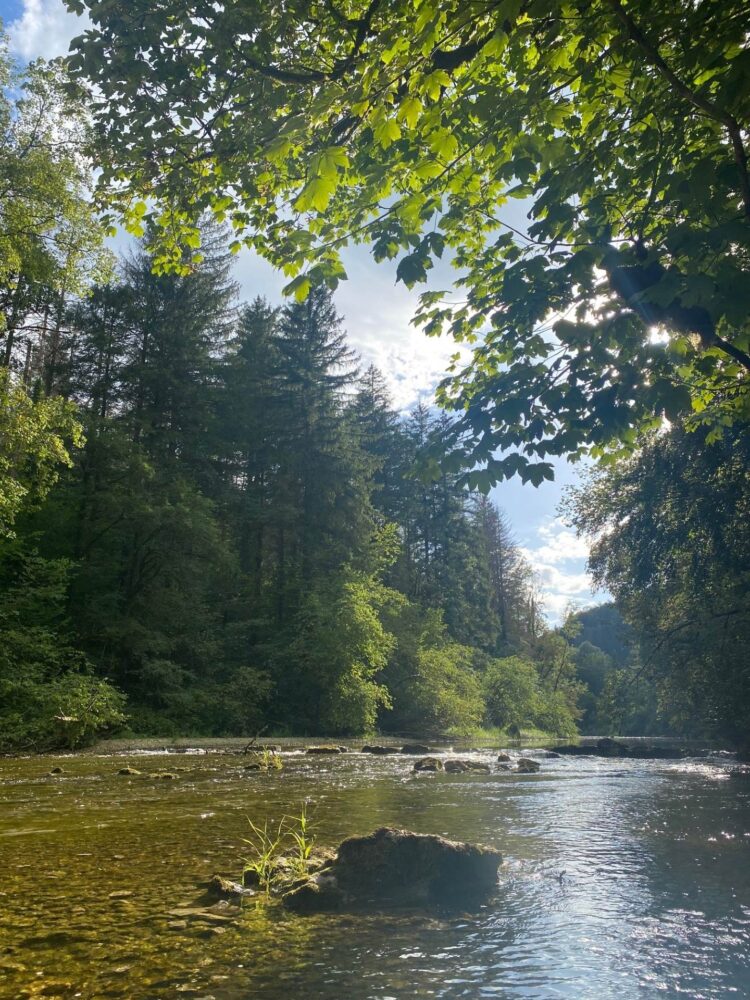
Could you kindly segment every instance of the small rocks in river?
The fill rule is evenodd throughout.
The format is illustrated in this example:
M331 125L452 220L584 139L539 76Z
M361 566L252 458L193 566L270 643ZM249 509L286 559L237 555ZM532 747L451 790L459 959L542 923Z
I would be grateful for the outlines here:
M400 748L400 753L407 755L418 755L429 754L431 750L429 746L417 743L415 744L406 744Z
M520 757L517 764L517 769L519 773L525 773L527 774L539 772L541 766L538 762L529 758Z
M510 764L501 762L498 769L502 771L511 771L512 769Z
M443 762L439 759L434 757L425 757L415 762L413 770L416 772L438 772L444 770Z
M382 827L369 836L349 838L340 845L334 862L317 876L283 897L284 905L297 913L309 913L357 907L389 907L451 904L464 906L487 897L496 889L501 855L494 849L446 840L441 837Z
M309 755L315 755L338 754L347 752L348 748L338 745L320 745L307 748L305 752Z
M509 762L513 759L508 753L504 752L500 752L497 758L497 762Z
M108 897L111 900L122 900L127 899L133 896L135 894L131 891L127 890L117 890L110 893Z
M131 776L140 775L142 772L135 768L128 766L118 769L117 773L118 775L127 776Z
M381 745L366 745L362 747L361 753L368 753L374 755L388 755L397 754L400 752L398 748Z
M59 775L63 773L63 768L59 766L56 766L51 769L49 773L51 774L49 775Z
M159 780L176 780L178 777L178 775L172 772L155 772L150 776L154 779Z

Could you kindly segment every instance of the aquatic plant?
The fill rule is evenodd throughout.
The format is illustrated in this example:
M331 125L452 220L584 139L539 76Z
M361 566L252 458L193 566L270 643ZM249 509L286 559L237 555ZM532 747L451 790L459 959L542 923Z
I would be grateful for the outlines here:
M314 862L313 857L315 839L307 812L307 804L303 803L298 814L294 815L285 814L277 824L270 824L266 819L261 827L248 818L252 836L243 840L251 849L250 856L244 859L243 879L247 882L247 873L253 873L260 889L268 896L272 891L284 889L291 883L307 876Z
M251 848L251 856L244 860L243 879L249 871L255 874L259 886L266 894L270 894L271 888L279 872L279 860L282 855L282 845L285 839L286 832L286 817L283 817L277 827L270 826L267 819L261 828L248 818L248 822L251 830L251 837L242 839Z

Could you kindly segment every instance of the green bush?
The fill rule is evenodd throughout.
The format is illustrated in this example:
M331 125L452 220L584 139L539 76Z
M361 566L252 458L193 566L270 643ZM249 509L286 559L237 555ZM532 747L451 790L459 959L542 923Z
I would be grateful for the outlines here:
M92 742L98 737L122 726L126 718L124 710L125 697L107 682L92 676L71 671L55 679L42 682L24 678L16 680L0 677L0 750L49 750L59 748L74 749Z
M4 540L0 552L0 750L76 748L123 724L124 697L109 683L92 675L90 666L71 640L69 625L65 617L65 604L71 564L64 560L45 560L16 540Z
M532 662L521 657L514 656L509 658L491 660L484 673L483 682L487 721L491 724L506 729L514 726L520 729L525 726L535 724L540 697L537 670Z

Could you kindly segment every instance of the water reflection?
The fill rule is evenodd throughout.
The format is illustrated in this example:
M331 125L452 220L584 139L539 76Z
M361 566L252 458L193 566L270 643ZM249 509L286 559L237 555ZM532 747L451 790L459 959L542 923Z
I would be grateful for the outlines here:
M298 996L343 999L435 997L633 1000L652 997L720 998L750 995L750 779L727 764L638 762L581 758L546 761L540 774L524 777L503 773L411 776L409 759L358 755L313 759L289 753L281 775L247 774L240 757L203 755L0 761L0 838L4 875L0 898L0 997L14 998L59 995L153 1000L185 996L233 1000ZM194 899L197 885L215 871L237 870L248 815L258 822L293 810L309 799L322 843L387 824L492 844L506 856L499 896L476 914L446 918L416 914L300 918L264 906L248 905L239 922L183 926L168 912ZM144 771L177 770L176 782L116 776L126 762ZM62 776L47 776L54 763L64 767Z

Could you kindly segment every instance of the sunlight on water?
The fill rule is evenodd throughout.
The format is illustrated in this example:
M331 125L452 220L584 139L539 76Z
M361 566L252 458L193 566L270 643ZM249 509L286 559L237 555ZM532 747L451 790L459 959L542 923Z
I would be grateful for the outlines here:
M411 775L412 758L349 754L321 759L286 752L283 772L269 775L244 772L242 756L196 752L0 760L0 843L4 875L0 893L0 997L16 1000L49 996L159 1000L189 996L227 1000L301 997L334 1000L440 997L628 1000L656 997L722 998L750 996L750 773L730 763L621 761L582 757L543 761L541 773L529 777L506 773ZM433 914L293 916L251 901L236 920L217 915L210 923L178 920L168 911L191 905L212 873L240 874L248 816L257 822L296 810L309 799L320 842L333 845L345 836L390 824L496 846L505 856L498 896L478 913L448 917ZM148 775L165 769L177 775L173 781L155 781ZM115 774L125 764L144 772L131 778ZM495 753L474 755L492 763ZM62 775L47 774L57 764Z

